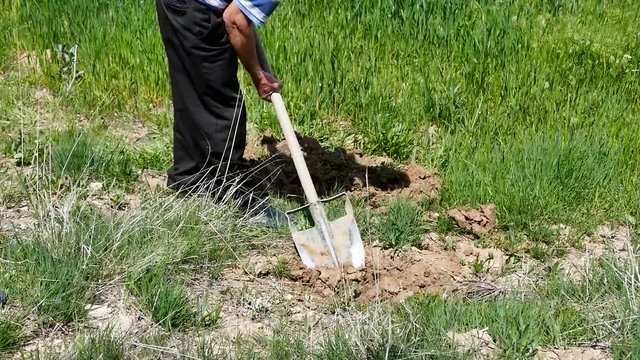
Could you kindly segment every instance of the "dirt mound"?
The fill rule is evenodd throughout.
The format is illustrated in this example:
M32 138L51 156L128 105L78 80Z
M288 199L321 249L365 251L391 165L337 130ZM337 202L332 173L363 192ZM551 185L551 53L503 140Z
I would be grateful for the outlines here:
M404 164L395 164L390 158L365 156L360 152L342 149L327 150L323 148L316 139L298 134L298 141L301 147L312 178L321 197L337 189L355 193L367 197L371 206L376 206L384 197L403 195L409 196L416 200L423 198L437 198L441 185L441 181L436 171L428 170L416 165ZM289 194L303 195L299 180L286 141L278 141L267 134L254 144L249 146L245 155L251 164L260 169L254 176L265 184ZM268 154L266 159L258 159L260 153Z
M448 214L456 223L460 227L472 233L477 236L484 236L489 234L496 225L497 221L496 212L496 206L492 204L480 206L480 210L473 209L466 207L458 209L453 209L448 212Z
M366 247L367 266L362 269L347 268L343 271L329 268L319 269L306 269L298 259L291 261L293 279L307 285L322 296L330 296L334 294L340 294L350 296L358 302L367 302L390 299L401 300L418 293L437 294L447 293L455 289L456 279L470 272L461 265L459 259L452 253L436 249L428 251L413 249L399 253L393 250L387 250L377 247Z

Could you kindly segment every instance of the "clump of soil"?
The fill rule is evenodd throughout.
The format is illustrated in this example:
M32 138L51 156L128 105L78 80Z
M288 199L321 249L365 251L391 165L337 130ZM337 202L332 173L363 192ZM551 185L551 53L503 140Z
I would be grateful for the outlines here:
M382 157L365 156L357 151L341 149L330 150L324 149L316 139L297 134L298 141L302 149L306 163L319 195L324 196L336 189L341 189L367 197L371 206L377 206L381 200L390 196L408 196L417 201L424 198L432 199L437 197L441 186L440 178L435 170L428 170L414 164L395 164L393 160ZM249 146L245 154L251 164L261 169L256 175L264 183L285 193L302 196L303 192L286 141L278 141L267 134L256 144ZM256 155L262 152L268 154L268 159L258 159ZM264 151L255 148L260 146Z
M367 264L363 269L347 268L343 270L331 268L308 269L298 260L292 260L292 273L293 279L307 285L320 295L329 296L338 293L350 296L358 302L368 302L387 299L400 300L419 293L434 294L440 294L455 291L456 279L469 273L468 269L464 268L455 254L438 249L432 249L428 251L413 249L399 253L393 250L388 250L377 247L366 247L366 254Z
M451 210L447 213L455 222L461 228L477 236L486 236L493 230L497 223L496 208L494 204L480 206L480 210L473 209L466 207Z
M498 355L499 349L487 331L483 329L474 329L464 333L447 332L447 335L457 348L463 352L474 354L472 359L485 359L492 358Z

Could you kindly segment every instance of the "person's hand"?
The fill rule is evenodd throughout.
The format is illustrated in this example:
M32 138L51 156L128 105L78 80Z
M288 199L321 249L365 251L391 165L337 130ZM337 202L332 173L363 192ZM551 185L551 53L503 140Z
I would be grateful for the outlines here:
M262 99L266 101L270 101L270 97L272 93L281 91L282 85L275 76L262 70L256 81L254 81L257 90L259 95Z

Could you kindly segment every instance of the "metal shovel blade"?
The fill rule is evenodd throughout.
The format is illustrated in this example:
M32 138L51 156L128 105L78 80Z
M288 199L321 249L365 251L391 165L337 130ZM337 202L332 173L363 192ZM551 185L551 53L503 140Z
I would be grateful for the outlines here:
M365 255L364 248L351 203L344 192L334 197L323 200L315 204L310 204L288 212L287 215L308 208L312 213L316 225L311 228L300 230L295 226L289 216L289 223L294 243L304 265L308 268L314 269L320 267L336 267L333 255L334 253L339 266L352 266L358 269L365 266ZM321 203L332 201L341 196L345 196L345 209L346 215L331 221L327 220ZM331 237L328 242L325 236ZM328 248L333 244L333 249ZM323 232L323 228L329 230Z

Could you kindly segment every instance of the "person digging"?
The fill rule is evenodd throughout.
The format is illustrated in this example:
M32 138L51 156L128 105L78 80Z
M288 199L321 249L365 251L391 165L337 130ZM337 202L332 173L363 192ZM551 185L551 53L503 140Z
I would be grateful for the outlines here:
M250 76L261 99L269 102L271 94L281 90L281 84L271 71L255 27L264 25L279 4L278 0L161 0L156 0L157 17L168 65L174 111L173 140L173 164L167 172L167 187L180 193L204 192L214 195L216 201L232 201L265 226L279 226L286 223L286 215L255 194L252 188L247 186L243 174L248 174L250 169L243 157L246 144L246 109L237 74L239 60Z

